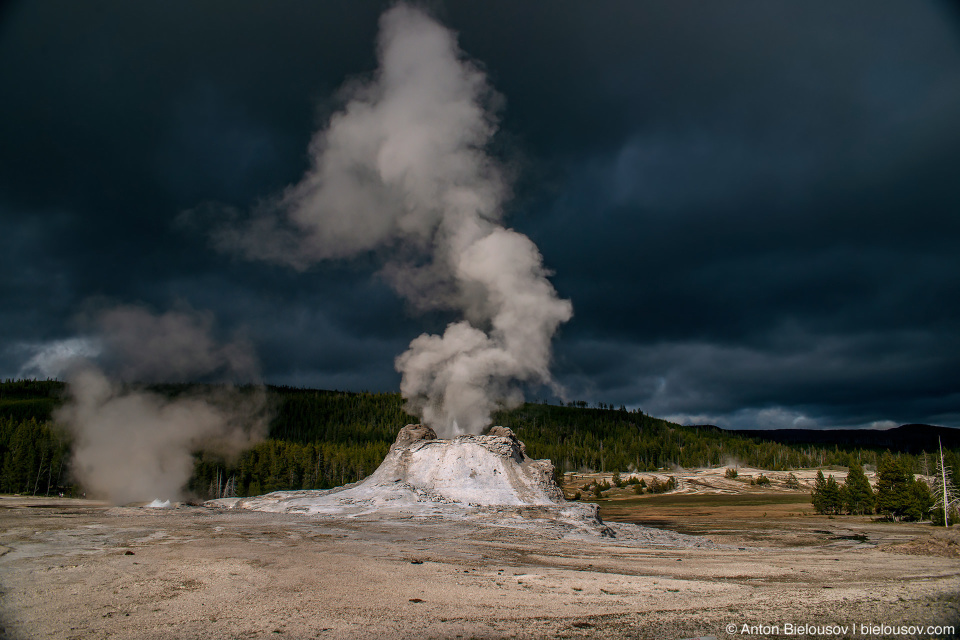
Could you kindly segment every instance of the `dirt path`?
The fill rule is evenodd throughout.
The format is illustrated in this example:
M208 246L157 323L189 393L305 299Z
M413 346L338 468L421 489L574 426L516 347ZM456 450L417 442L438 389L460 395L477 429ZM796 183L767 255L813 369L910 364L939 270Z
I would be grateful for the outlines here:
M787 517L740 517L723 525L747 530L758 520L765 520L767 545L741 534L715 534L718 542L752 541L721 550L630 547L618 544L547 538L514 529L434 522L320 522L300 515L213 511L200 508L157 510L108 507L87 502L1 498L0 503L0 617L8 638L547 638L685 638L703 634L737 639L741 625L828 624L957 624L960 607L960 561L923 542L930 533L920 530L866 544L856 540L815 539L815 547L783 541L799 533ZM663 504L658 519L688 519L691 513L670 513ZM699 516L719 527L720 513ZM804 527L823 525L797 516ZM738 633L726 634L727 624L738 625ZM783 521L786 539L774 534Z

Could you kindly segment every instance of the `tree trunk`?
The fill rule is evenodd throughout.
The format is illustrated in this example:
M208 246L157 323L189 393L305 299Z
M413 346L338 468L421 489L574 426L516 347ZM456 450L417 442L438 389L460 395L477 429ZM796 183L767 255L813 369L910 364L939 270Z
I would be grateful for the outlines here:
M42 467L45 457L45 453L41 458L40 464L38 468L38 472L33 493L33 495L36 495L38 490L39 484L39 479L42 472Z

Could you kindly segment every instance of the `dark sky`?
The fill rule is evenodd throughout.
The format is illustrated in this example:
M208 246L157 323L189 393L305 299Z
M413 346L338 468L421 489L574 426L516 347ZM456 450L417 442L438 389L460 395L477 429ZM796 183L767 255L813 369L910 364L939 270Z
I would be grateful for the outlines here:
M434 16L459 33L462 50L482 66L504 100L493 150L515 176L507 223L537 242L560 295L573 301L574 317L555 340L554 373L572 398L621 405L681 421L744 428L878 426L918 421L960 427L960 13L953 4L930 2L583 2L481 0L427 4ZM247 210L300 178L308 165L307 144L337 105L337 88L374 70L379 2L117 2L15 2L0 10L0 378L17 376L31 357L78 335L83 311L96 304L138 304L158 312L177 307L211 311L223 336L243 335L254 344L267 382L357 390L396 390L400 381L392 362L420 332L441 330L448 317L416 315L378 276L375 257L320 264L302 273L217 252L203 229L183 223L182 213L215 203Z

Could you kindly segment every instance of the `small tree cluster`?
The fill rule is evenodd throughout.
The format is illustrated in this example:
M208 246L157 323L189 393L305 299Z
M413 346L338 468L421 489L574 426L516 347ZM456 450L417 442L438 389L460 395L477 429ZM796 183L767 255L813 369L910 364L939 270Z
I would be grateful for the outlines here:
M677 483L674 477L670 476L667 480L662 481L655 477L650 482L647 489L650 494L657 494L663 493L677 489Z
M931 509L934 502L929 488L924 481L915 479L907 460L895 458L887 453L878 463L876 490L872 489L858 461L850 461L848 476L841 487L831 475L825 479L822 471L818 471L811 497L816 513L827 515L849 514L862 515L876 513L896 521L904 520L914 521L923 519Z
M734 468L727 468L724 473L724 477L728 479L736 479L738 476L738 471Z

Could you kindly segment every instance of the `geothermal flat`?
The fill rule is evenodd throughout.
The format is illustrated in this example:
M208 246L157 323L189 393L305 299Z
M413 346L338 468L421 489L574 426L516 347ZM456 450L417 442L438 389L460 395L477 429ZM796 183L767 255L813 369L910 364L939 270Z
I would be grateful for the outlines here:
M82 500L0 498L0 581L3 591L0 618L9 638L471 638L686 638L699 635L735 638L723 632L728 624L921 621L932 624L956 620L960 561L944 556L894 554L884 547L823 542L818 546L779 546L775 522L766 522L767 547L641 545L566 538L561 532L438 519L316 518L301 514L182 507L174 509L117 508ZM899 535L916 537L920 529L909 526Z

